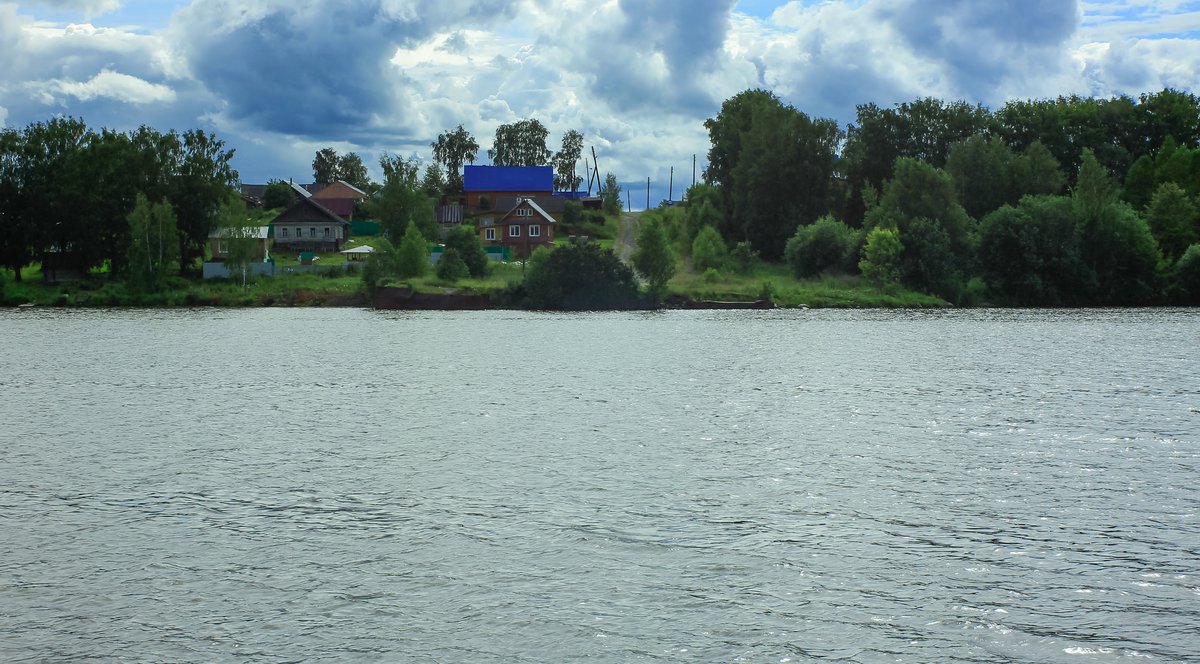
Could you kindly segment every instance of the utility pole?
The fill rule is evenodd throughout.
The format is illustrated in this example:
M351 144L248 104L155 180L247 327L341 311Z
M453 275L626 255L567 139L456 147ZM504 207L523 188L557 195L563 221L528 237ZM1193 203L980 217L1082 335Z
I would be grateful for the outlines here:
M692 187L696 186L696 156L697 155L693 154L693 158L692 181Z
M650 179L651 178L647 177L646 200L646 210L650 210Z
M673 204L673 166L670 167L669 184L669 191L668 202Z

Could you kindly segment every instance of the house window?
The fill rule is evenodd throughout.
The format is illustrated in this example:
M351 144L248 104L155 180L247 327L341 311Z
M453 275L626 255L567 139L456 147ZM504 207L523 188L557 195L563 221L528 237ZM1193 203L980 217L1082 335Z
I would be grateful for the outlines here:
M532 208L521 208L517 209L515 214L516 216L527 217L532 216Z
M521 229L519 225L510 225L509 228L509 237L520 237L521 233Z
M281 237L285 238L289 236L289 229L286 227L281 227Z
M485 228L485 240L496 240L495 228Z
M218 245L218 253L223 254L229 254L229 240L219 240Z
M316 228L314 227L310 227L310 233L309 237L311 238L315 238L316 236Z
M530 225L528 235L531 237L540 237L540 225Z
M328 227L324 227L324 236L327 240L330 236L330 228Z

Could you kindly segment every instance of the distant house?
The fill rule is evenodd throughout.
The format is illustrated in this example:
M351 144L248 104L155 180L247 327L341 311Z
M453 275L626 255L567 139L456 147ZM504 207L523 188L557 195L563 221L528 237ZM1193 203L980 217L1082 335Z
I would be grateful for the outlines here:
M242 183L240 186L240 192L243 200L248 207L259 208L263 207L268 184L250 184ZM291 182L286 183L291 187L295 198L309 198L312 194L302 186Z
M468 213L475 213L504 210L497 205L500 197L551 198L553 193L553 168L549 166L520 167L484 166L468 165L464 167L464 189Z
M509 211L498 218L485 215L477 218L477 228L481 241L485 248L492 247L507 247L511 254L522 258L527 257L538 247L553 247L556 220L532 199L521 199Z
M271 221L270 225L273 230L275 245L277 249L303 250L324 252L340 250L348 235L349 223L322 205L312 198L307 198L299 201Z
M225 228L220 228L209 234L209 242L210 254L213 262L224 262L230 251L230 239L231 229ZM248 236L253 238L255 242L255 253L252 260L263 261L269 254L269 247L270 241L269 234L270 226L252 227Z
M312 194L311 197L327 209L347 221L352 221L357 205L369 195L365 192L344 181L338 181L328 185Z

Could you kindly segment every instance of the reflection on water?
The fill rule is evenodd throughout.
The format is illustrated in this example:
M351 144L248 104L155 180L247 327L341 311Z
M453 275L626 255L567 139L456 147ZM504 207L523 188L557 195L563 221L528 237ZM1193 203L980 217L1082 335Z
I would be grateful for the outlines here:
M1188 661L1200 651L1200 497L1194 483L1200 469L1200 315L1191 311L817 311L584 314L385 312L345 310L35 311L0 311L0 421L5 422L0 474L0 661L242 661L257 660L570 661L937 661L978 662Z

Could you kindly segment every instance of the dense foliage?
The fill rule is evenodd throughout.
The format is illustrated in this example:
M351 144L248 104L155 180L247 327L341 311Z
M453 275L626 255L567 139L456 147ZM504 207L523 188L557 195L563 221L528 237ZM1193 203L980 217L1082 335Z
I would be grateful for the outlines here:
M1018 305L1102 305L1166 303L1190 298L1180 261L1200 239L1200 104L1193 94L1168 89L1136 98L1093 99L1077 97L1011 102L996 111L977 105L926 98L888 108L864 103L844 133L832 121L811 118L764 90L749 90L730 97L706 124L711 142L704 186L689 191L687 214L667 234L691 260L697 274L724 265L723 250L746 241L767 259L785 258L798 277L858 269L882 286L894 282L956 302L983 300ZM719 230L720 247L714 239L705 226Z
M579 243L559 247L552 252L540 247L530 259L523 286L524 296L523 305L535 309L589 310L626 307L637 301L637 286L634 273L610 250L600 248L597 243Z
M167 203L175 220L175 231L168 239L177 246L170 252L181 273L193 272L205 251L209 233L215 229L220 206L233 191L239 177L230 165L233 154L222 141L200 130L160 132L145 126L127 133L89 129L81 119L57 118L18 129L0 130L0 263L14 271L14 278L20 281L20 268L53 255L56 266L84 271L108 265L113 273L123 273L129 268L132 236L128 219L141 195L152 205Z

